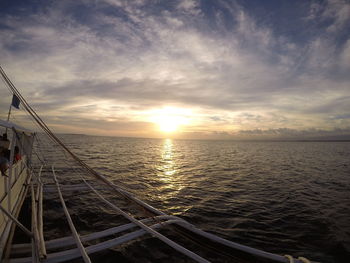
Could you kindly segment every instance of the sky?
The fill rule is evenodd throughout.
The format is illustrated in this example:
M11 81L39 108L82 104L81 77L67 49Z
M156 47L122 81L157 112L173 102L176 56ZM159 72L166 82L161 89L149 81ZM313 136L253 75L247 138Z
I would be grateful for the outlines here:
M1 0L0 17L0 64L26 99L55 132L116 136L189 138L196 139L264 139L350 138L350 0L311 1L301 0L177 0L137 0L133 1L113 0L50 1L46 0L9 1ZM0 81L0 117L6 118L11 96L4 83ZM13 110L13 120L23 122L23 111Z

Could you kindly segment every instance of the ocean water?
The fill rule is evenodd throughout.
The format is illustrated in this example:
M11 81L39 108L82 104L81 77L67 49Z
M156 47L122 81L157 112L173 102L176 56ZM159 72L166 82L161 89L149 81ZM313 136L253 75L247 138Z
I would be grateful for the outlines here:
M312 260L323 262L350 262L350 142L251 142L121 138L78 135L61 135L64 142L82 159L97 171L116 183L121 185L139 198L164 212L182 217L202 229L239 243L275 253L306 257ZM89 228L103 229L115 226L115 221L97 212L99 205L94 206L93 199L88 196L66 195L70 211L75 222L83 233L87 233ZM46 239L54 238L56 234L62 234L62 230L52 230L53 225L61 225L62 212L59 212L59 201L48 195L45 201L45 228L50 231ZM136 260L140 262L169 262L157 254L156 259ZM68 167L56 160L58 177ZM114 253L123 253L117 250L106 257L112 259ZM112 212L102 209L113 218ZM128 262L137 262L132 257ZM73 181L75 175L70 175Z

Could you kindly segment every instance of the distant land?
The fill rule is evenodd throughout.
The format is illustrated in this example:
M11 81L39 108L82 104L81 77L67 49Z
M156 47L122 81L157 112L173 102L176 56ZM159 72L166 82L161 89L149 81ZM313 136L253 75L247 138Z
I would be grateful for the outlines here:
M201 140L224 141L235 141L258 142L350 142L350 135L341 135L337 136L330 136L308 137L301 138L293 137L270 138L227 138L223 139L219 138L206 138L208 139L200 138L196 139L188 138L173 138L169 137L170 139L179 140ZM99 135L93 135L77 133L56 133L59 135L77 136L110 137L120 138L141 139L168 139L164 137L163 138L159 137L143 137L121 136Z

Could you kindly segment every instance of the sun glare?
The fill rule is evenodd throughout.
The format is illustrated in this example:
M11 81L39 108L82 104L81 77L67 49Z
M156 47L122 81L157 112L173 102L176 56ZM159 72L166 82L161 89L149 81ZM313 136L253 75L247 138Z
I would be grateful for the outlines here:
M177 130L179 125L176 121L169 119L159 119L157 124L158 124L161 131L166 132L173 132Z
M156 110L155 110L150 113L151 115L151 121L159 126L160 131L167 133L169 133L176 132L180 127L181 126L188 124L190 120L190 111L185 109L168 107Z

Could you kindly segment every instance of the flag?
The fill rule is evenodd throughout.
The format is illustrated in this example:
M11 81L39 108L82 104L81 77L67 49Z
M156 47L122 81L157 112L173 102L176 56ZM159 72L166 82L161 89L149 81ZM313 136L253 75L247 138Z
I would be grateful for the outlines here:
M14 94L13 93L12 104L11 105L16 108L19 109L20 99Z

